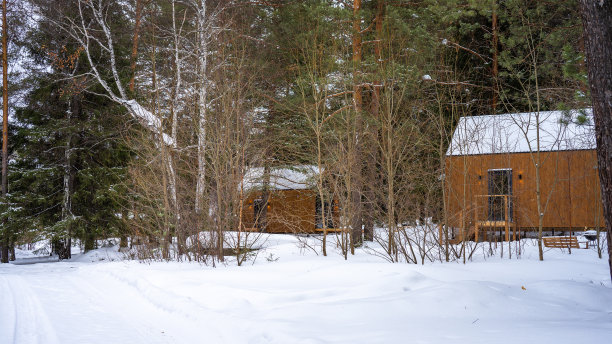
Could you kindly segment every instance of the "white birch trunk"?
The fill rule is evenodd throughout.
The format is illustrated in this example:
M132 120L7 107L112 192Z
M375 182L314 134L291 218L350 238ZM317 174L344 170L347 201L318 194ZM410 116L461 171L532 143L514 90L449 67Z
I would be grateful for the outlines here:
M178 32L176 27L175 6L175 1L173 0L172 3L172 18L174 42L174 53L175 65L176 81L172 107L172 126L171 131L172 143L172 147L174 150L178 149L178 118L177 109L178 107L181 82L182 67L179 52L179 37L180 33ZM176 188L177 180L176 173L173 165L172 150L168 156L169 186L172 200L177 219L180 219L180 214Z
M62 220L66 220L70 216L72 215L71 202L70 172L71 164L72 153L71 144L71 134L69 134L67 139L66 146L64 154L64 166L63 189L62 214ZM68 103L67 118L67 122L70 123L71 119L71 102L69 99Z
M71 173L72 150L71 143L72 135L70 132L67 137L66 145L64 153L64 164L63 189L62 212L62 220L67 220L73 218L72 207L72 196ZM66 235L60 240L62 244L62 252L57 252L60 256L61 259L67 259L71 258L71 224L68 223ZM70 99L68 101L68 108L66 112L67 124L69 127L70 125L72 114L72 108L71 110L72 103Z
M79 19L79 23L70 21L71 26L67 28L56 22L65 31L81 44L91 69L91 73L105 90L109 98L125 107L134 118L156 135L162 132L163 141L167 146L174 146L174 139L169 135L163 133L161 120L135 100L127 98L123 85L119 77L116 64L116 55L114 49L112 35L110 29L104 19L103 12L103 5L101 1L96 2L94 1L78 0ZM119 93L118 96L101 75L91 55L92 44L96 44L109 55L110 65L114 83ZM104 34L106 41L96 39L91 33L92 28L85 22L83 9L89 9L92 13L95 20Z
M177 110L179 101L179 96L181 88L182 76L182 64L180 59L179 48L179 39L180 33L177 29L176 25L175 6L175 0L172 0L172 18L174 45L174 54L176 73L176 78L175 91L173 101L172 133L171 131L172 138L174 142L174 148L177 149L178 122Z
M199 68L199 78L200 80L198 106L199 113L198 122L198 144L197 148L198 164L195 203L195 211L199 214L202 210L202 201L204 194L206 173L205 162L206 118L207 80L206 70L207 72L207 59L208 49L205 25L206 15L206 0L200 0L197 17L199 46L198 56Z

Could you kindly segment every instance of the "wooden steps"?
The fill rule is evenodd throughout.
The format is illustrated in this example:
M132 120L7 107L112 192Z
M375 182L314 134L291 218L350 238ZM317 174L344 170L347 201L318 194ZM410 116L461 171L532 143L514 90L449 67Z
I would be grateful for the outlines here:
M453 239L449 239L449 243L455 245L460 243L464 241L463 233L461 231L457 236L457 237ZM465 240L468 241L473 240L475 237L475 228L472 226L470 226Z

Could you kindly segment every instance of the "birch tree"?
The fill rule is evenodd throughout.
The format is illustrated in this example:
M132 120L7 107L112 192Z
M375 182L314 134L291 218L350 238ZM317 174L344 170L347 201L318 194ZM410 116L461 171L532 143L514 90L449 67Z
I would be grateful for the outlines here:
M155 136L159 135L163 144L171 147L175 144L173 137L165 132L162 124L162 120L138 101L127 94L124 83L118 70L115 38L109 24L109 4L101 0L76 0L76 17L71 17L59 12L45 18L56 25L73 39L83 48L83 53L91 70L84 75L92 78L101 85L105 92L104 95L123 107L137 120ZM97 60L94 55L94 50L103 53L107 63ZM106 74L107 69L111 80L107 81Z
M206 178L206 163L205 159L206 149L206 132L207 98L209 83L207 76L209 45L210 36L207 32L208 24L206 13L206 0L201 0L195 3L195 7L197 20L197 32L198 42L197 46L198 70L198 78L199 82L198 89L198 109L197 132L197 169L195 203L195 210L198 215L202 212Z

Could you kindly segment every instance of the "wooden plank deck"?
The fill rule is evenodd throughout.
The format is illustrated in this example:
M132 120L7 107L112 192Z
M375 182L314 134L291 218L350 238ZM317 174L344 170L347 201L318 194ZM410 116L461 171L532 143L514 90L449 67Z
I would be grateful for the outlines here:
M339 232L343 232L344 230L345 229L337 228L315 228L315 231L324 233L324 234L328 233Z
M479 227L505 227L506 225L506 221L500 220L498 221L479 221L478 224ZM508 222L507 221L508 225L512 226L515 224L512 222Z

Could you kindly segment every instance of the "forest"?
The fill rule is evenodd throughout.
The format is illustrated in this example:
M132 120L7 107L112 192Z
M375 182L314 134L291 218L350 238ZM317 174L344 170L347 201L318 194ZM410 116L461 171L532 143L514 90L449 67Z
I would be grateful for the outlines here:
M312 166L317 172L311 183L322 210L323 228L327 228L325 211L337 211L339 233L320 236L315 250L325 256L329 245L338 246L346 260L367 242L378 242L387 261L413 263L470 259L474 243L463 242L459 247L444 245L436 238L439 224L448 220L443 177L451 136L461 117L592 108L581 7L577 0L542 1L522 0L489 1L445 0L6 0L7 53L8 66L5 108L9 108L8 132L4 139L8 152L7 187L0 211L3 260L14 259L15 247L49 239L52 253L69 260L74 245L86 252L115 237L121 248L136 247L135 256L140 259L194 261L215 265L224 261L228 249L243 263L260 233L250 231L242 216L248 209L245 176L250 169L262 170L260 223L266 223L271 174L276 170Z

